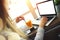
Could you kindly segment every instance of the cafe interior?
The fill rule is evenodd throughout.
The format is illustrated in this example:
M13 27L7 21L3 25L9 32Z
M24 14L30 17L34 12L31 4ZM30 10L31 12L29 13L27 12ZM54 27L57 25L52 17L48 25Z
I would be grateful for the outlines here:
M44 36L43 36L43 40L60 40L60 6L58 7L58 5L55 5L55 0L9 0L8 1L6 0L6 2L8 2L8 6L6 6L7 7L8 13L9 16L6 19L7 22L6 22L6 27L5 27L5 30L7 33L5 33L3 32L4 35L1 36L0 34L0 38L1 40L7 40L8 39L8 40L34 40L36 36L38 27L39 28L39 22L40 22L40 20L42 18L42 16L46 16L49 17L48 23L46 23L45 27L44 27ZM52 4L52 3L49 4L49 1L53 1L53 5L49 5ZM49 14L54 12L54 14ZM54 18L49 18L53 16ZM5 36L4 35L8 35L7 37ZM48 9L48 10L45 10L45 9ZM40 4L42 4L41 6ZM46 13L45 15L44 13ZM4 36L4 38L2 36ZM41 9L41 12L40 12ZM40 13L43 13L43 14ZM7 3L6 4L7 5ZM12 36L12 35L14 35ZM45 4L46 3L46 4ZM40 6L39 5L40 5ZM58 8L57 7L58 7ZM44 14L44 15L43 14ZM20 37L21 37L21 38ZM5 38L5 39L4 39ZM15 39L16 38L16 39Z

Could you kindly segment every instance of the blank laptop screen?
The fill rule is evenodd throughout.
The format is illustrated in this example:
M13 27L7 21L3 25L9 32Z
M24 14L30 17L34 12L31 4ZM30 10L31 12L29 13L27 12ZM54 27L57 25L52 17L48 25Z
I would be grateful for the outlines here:
M39 13L41 14L39 15L45 15L56 14L55 11L53 1L46 1L48 2L44 2L37 5Z

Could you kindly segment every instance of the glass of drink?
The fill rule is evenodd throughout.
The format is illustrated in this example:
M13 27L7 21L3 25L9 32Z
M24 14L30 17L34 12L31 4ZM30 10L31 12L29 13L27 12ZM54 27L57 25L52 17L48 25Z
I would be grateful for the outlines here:
M30 20L29 19L26 23L27 27L32 28L32 21Z

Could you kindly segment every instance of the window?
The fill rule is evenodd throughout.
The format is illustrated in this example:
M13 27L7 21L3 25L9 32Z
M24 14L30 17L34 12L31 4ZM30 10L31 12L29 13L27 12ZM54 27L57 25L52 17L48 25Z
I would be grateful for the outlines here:
M17 16L19 16L29 11L30 12L31 12L29 8L29 6L27 6L26 1L27 0L9 0L9 5L10 11L9 9L9 14L13 21ZM36 8L36 3L43 1L46 1L44 0L30 0L31 4L33 7L34 8ZM37 10L35 9L34 9L35 11ZM28 1L28 3L29 3L29 2ZM37 13L36 12L36 14L37 14Z
M28 11L29 9L26 4L25 1L26 0L10 0L10 6L9 4L10 11L9 9L9 14L12 19L15 19L16 17L21 15Z
M16 17L20 16L20 15L23 15L24 16L25 20L32 20L33 21L34 20L34 15L36 17L38 16L39 17L39 15L37 9L36 9L36 3L41 2L41 1L45 1L45 0L9 0L9 10L8 13L9 13L9 15L11 18L14 21ZM22 25L25 24L24 21L21 21L18 23L15 24L18 26L19 29L20 27L23 28ZM29 3L27 4L26 1ZM29 4L31 4L29 5ZM36 15L38 15L36 16Z
M32 15L32 13L29 13L24 16L24 17L26 21L28 20L32 20L33 22L34 18Z

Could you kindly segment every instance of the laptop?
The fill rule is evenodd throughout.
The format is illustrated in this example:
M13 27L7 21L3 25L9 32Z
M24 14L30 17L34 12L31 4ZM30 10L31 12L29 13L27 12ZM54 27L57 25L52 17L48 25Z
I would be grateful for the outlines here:
M44 1L36 4L37 8L38 11L40 16L43 17L41 16L46 16L48 19L48 21L45 26L47 26L56 18L57 14L54 2L54 0L49 0L51 1Z

